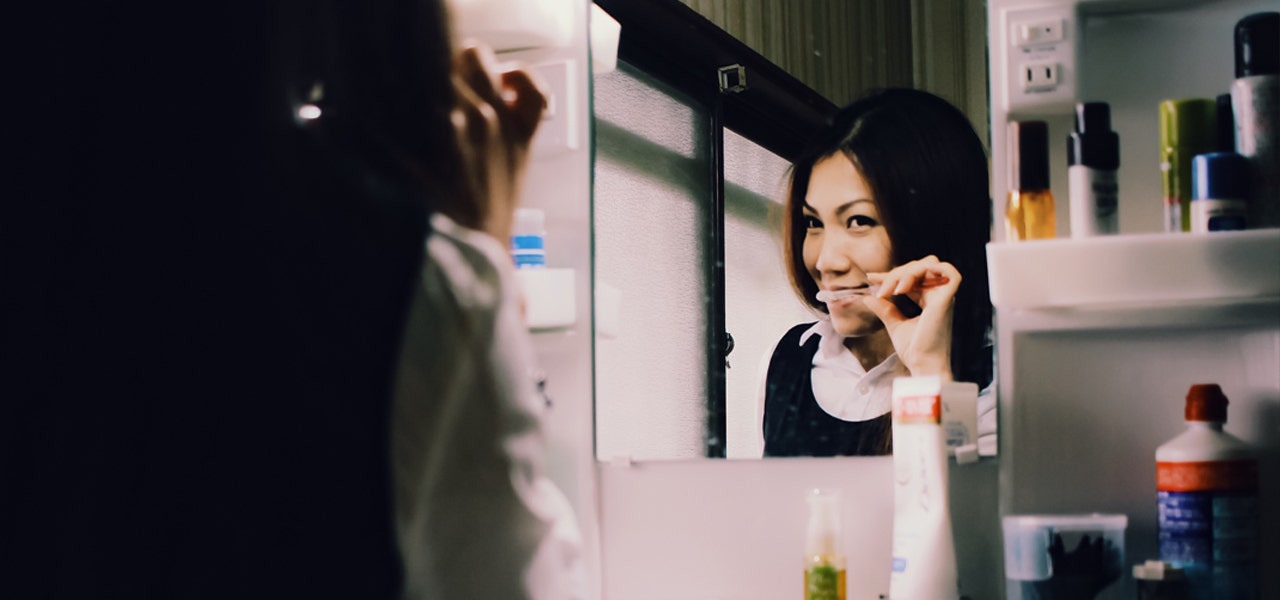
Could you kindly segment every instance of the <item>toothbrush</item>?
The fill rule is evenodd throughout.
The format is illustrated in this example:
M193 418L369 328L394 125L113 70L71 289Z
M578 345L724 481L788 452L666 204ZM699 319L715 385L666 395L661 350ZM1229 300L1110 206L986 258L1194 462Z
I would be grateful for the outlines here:
M833 291L824 290L817 292L816 299L820 302L829 303L837 301L844 300L861 295L879 295L880 286L872 284L865 288L859 288L845 289ZM924 289L946 284L950 281L947 277L937 276L928 276L921 282L920 289Z

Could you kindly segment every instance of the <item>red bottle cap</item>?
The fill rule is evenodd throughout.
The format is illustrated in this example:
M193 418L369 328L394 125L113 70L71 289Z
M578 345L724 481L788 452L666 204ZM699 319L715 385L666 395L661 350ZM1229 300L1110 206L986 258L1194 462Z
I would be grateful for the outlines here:
M1228 401L1218 384L1193 384L1186 397L1185 416L1185 421L1226 422Z

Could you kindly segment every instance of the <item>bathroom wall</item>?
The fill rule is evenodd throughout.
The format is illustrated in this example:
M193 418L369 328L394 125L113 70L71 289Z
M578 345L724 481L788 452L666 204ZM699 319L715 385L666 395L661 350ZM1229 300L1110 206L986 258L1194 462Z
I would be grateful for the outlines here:
M576 511L584 540L586 568L592 597L597 597L600 584L597 492L592 428L593 424L590 206L591 200L590 95L587 28L589 4L586 0L557 0L573 13L572 36L568 47L501 53L499 59L518 61L538 71L555 96L553 116L544 120L535 139L521 206L545 210L547 267L574 269L574 288L571 293L576 319L572 326L532 332L538 366L545 373L546 391L552 402L546 417L547 463L550 476L563 491Z

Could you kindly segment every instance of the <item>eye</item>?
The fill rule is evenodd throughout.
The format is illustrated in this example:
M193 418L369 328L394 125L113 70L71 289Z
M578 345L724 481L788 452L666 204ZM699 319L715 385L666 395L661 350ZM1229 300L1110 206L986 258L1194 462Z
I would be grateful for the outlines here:
M806 229L822 229L822 222L817 218L813 216L809 215L803 215L803 221Z
M847 228L851 229L860 230L868 229L879 225L878 221L870 216L862 215L852 215L847 222Z

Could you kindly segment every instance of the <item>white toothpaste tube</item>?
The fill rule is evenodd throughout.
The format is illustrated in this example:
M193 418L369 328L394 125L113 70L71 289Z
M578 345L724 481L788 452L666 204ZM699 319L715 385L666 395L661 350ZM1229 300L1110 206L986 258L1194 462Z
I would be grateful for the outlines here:
M974 384L959 384L931 376L898 378L894 381L892 399L892 426L895 485L893 545L889 598L893 600L955 600L959 598L957 565L948 501L948 469L946 437L942 423L943 399L952 386Z

